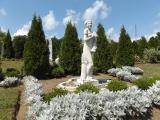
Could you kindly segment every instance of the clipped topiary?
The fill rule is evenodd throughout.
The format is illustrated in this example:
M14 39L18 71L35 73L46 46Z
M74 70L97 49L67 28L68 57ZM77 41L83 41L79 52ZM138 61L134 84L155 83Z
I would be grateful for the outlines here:
M127 83L122 81L117 80L113 80L109 83L107 83L109 84L105 87L111 91L115 92L121 90L127 89L128 88Z
M68 91L62 88L54 88L53 91L46 94L43 94L43 100L46 102L50 102L50 100L54 97L58 97L56 96L60 97L65 95L68 94Z
M76 93L85 92L99 93L99 88L94 85L91 83L86 83L79 85L76 89Z

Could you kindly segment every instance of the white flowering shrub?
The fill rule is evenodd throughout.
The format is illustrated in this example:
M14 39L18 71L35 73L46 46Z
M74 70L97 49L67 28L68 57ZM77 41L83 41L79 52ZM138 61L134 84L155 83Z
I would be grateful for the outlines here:
M121 68L112 68L107 71L110 75L111 75L115 77L118 72L122 70Z
M6 79L0 82L0 87L12 87L18 85L18 83L21 81L16 77L7 77Z
M138 67L124 66L122 68L123 70L131 72L133 74L143 74L145 72L143 70Z
M108 73L113 76L119 78L117 79L123 80L128 82L132 82L140 77L134 76L138 74L143 74L143 70L137 67L125 66L123 66L121 70L121 68L113 68L108 70Z
M158 81L151 87L147 90L146 91L138 89L135 85L125 90L114 92L112 92L108 90L101 91L101 92L97 94L84 92L79 94L72 93L65 95L67 96L60 97L56 97L52 98L49 104L46 103L42 101L42 97L41 96L43 93L42 86L38 81L37 79L31 76L29 76L24 78L25 92L27 98L28 108L27 116L27 120L87 120L85 119L92 120L100 119L103 120L112 120L133 119L141 119L145 117L147 115L151 108L153 104L152 103L156 105L160 105L160 81Z

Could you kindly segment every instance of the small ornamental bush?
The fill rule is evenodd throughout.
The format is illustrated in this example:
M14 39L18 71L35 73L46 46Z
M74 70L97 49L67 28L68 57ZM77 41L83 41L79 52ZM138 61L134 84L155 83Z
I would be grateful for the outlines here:
M47 102L51 102L49 101L54 97L58 97L56 96L60 97L65 95L68 94L68 91L62 88L54 88L52 92L45 94L41 95L43 96L43 100Z
M154 78L142 78L134 81L133 83L139 87L140 89L145 90L146 90L150 87L158 80L160 80L160 78L156 77L152 77Z
M115 92L121 90L127 89L128 88L127 83L122 81L116 80L112 80L109 84L108 82L107 88L111 91Z
M64 76L64 69L62 67L58 66L57 66L53 68L51 74L53 77L60 77Z
M8 68L6 71L5 75L8 77L19 77L20 76L20 72L14 68Z
M94 85L91 83L86 83L79 85L76 89L76 93L85 92L98 93L99 93L99 88L98 88Z

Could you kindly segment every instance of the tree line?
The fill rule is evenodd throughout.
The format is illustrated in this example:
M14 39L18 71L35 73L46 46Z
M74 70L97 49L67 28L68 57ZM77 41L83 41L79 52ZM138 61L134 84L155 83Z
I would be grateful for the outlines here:
M3 46L3 58L15 58L19 59L24 58L24 70L26 75L33 75L39 78L42 78L51 74L51 71L58 72L62 72L62 68L64 73L65 74L69 74L76 75L80 74L81 64L81 57L83 45L83 40L80 40L77 31L76 26L69 22L66 26L64 36L59 39L55 37L51 38L52 42L52 53L53 63L56 58L59 57L59 61L60 65L58 66L54 64L50 66L49 59L49 50L48 46L49 42L46 40L40 16L34 15L30 29L27 36L16 36L12 39L9 31L6 33L0 32L0 43L1 49ZM155 37L151 37L148 42L144 36L140 39L132 42L132 41L124 26L122 26L120 33L119 42L115 42L114 40L109 39L106 35L105 29L101 23L97 27L97 49L94 55L94 72L97 73L97 72L106 73L109 68L122 66L126 65L130 66L134 66L135 62L135 56L140 56L138 57L143 58L144 50L147 48L151 48L158 49L160 45L160 32Z

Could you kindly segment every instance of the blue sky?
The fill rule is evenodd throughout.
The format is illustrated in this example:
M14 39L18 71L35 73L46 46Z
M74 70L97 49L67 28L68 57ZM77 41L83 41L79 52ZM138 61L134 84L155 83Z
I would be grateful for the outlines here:
M43 20L43 24L46 35L46 37L50 37L55 35L58 37L62 37L65 29L65 25L68 21L72 21L76 26L80 37L84 36L83 35L83 31L84 27L83 22L87 19L92 19L94 22L94 31L95 31L98 23L102 23L104 25L107 35L116 40L118 39L120 29L123 24L133 40L135 37L135 23L137 27L137 37L144 36L149 37L153 35L158 31L160 31L160 0L96 0L39 0L0 0L0 23L1 29L5 31L9 29L13 37L15 35L20 35L27 34L30 25L30 21L31 21L34 13L41 16Z

